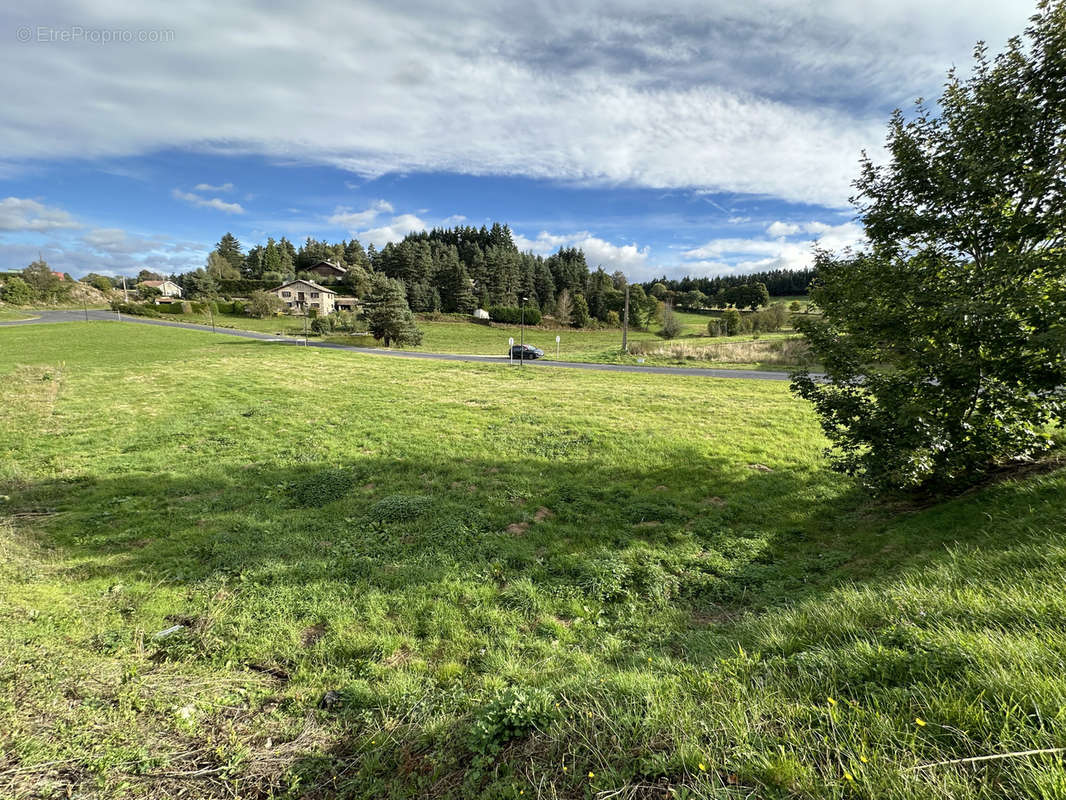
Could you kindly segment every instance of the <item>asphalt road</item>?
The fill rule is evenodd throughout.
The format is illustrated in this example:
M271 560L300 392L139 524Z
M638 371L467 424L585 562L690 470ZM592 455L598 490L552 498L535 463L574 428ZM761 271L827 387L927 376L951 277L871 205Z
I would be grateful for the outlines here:
M510 360L505 356L451 354L396 350L345 345L226 328L216 328L218 334L298 346L306 346L390 357L451 361L508 364ZM789 379L789 373L752 370L641 366L541 360L525 362L528 366L576 369L595 371L696 376L702 377L783 381ZM202 331L211 330L209 326L158 319L122 315L120 320L114 312L102 310L79 311L75 310L44 310L28 312L36 318L22 321L0 322L0 327L77 321L96 320L184 328Z

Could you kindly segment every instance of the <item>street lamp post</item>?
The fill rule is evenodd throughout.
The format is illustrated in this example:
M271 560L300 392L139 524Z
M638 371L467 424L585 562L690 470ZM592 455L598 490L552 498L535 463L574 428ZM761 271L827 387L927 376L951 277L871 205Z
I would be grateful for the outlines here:
M525 303L529 298L524 296L521 299L521 339L520 362L520 366L524 365L525 356L524 339L524 309Z

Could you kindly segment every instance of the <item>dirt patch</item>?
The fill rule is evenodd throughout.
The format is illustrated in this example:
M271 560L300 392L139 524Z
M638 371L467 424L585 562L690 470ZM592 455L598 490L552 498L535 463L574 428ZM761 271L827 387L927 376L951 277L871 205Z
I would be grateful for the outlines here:
M636 523L635 527L640 528L653 528L661 526L663 522L659 521L649 520Z
M734 609L720 608L692 612L691 623L692 627L698 628L707 627L713 625L729 623L739 618L740 613Z
M510 524L505 528L506 532L515 535L521 535L525 533L530 526L528 522L519 522Z
M660 491L658 492L667 491L669 487L665 485L658 485L655 487L655 491Z
M539 523L546 519L554 517L556 515L551 510L545 507L539 507L534 515L534 521Z
M326 627L324 623L315 623L317 624L305 628L301 636L303 647L311 647L321 639L326 634Z
M758 463L753 464L749 464L747 468L762 472L773 472L772 468L765 465Z
M719 507L723 507L727 504L725 500L720 497L716 496L712 496L705 498L703 502L706 504L713 505Z
M395 651L389 656L382 660L382 664L389 667L399 667L408 664L412 660L413 655L407 647L403 646Z

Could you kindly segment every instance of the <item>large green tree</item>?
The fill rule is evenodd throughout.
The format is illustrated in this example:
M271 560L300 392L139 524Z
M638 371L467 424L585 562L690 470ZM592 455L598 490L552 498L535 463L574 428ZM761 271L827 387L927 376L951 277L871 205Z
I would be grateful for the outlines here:
M54 273L49 266L42 258L33 262L22 271L23 278L30 288L34 295L34 300L52 300L61 293L61 280Z
M1043 2L1023 36L1011 40L1003 54L990 59L983 44L976 47L974 71L965 79L952 71L937 107L919 101L913 114L894 113L888 130L888 164L876 165L864 154L855 198L869 243L860 253L817 254L818 279L811 295L824 315L798 321L826 375L824 380L802 372L794 377L793 390L813 403L833 447L834 465L879 487L954 487L971 483L1001 464L1034 458L1050 446L1049 426L1063 423L1066 398L1066 3Z
M417 345L421 343L422 333L418 328L406 299L406 293L402 281L381 276L375 281L374 288L364 304L367 309L368 329L375 339L382 340L386 347L395 344Z
M214 252L224 259L239 274L240 269L244 264L244 257L241 244L237 238L228 232L221 237L217 244Z

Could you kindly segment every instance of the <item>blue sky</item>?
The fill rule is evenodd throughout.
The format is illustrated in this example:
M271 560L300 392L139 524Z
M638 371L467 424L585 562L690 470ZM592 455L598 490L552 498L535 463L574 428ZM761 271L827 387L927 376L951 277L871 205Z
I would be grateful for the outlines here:
M522 248L547 254L562 245L583 247L592 263L642 279L665 275L736 273L809 264L811 243L838 248L862 242L847 200L862 148L878 158L890 110L938 93L947 66L967 64L974 41L986 39L994 50L1023 27L1034 6L1026 2L784 2L591 2L498 3L276 3L90 4L71 0L0 10L0 61L7 92L0 115L0 268L20 268L41 253L55 268L71 272L182 271L199 266L220 234L231 230L246 246L273 237L357 238L379 246L425 226L508 222Z

